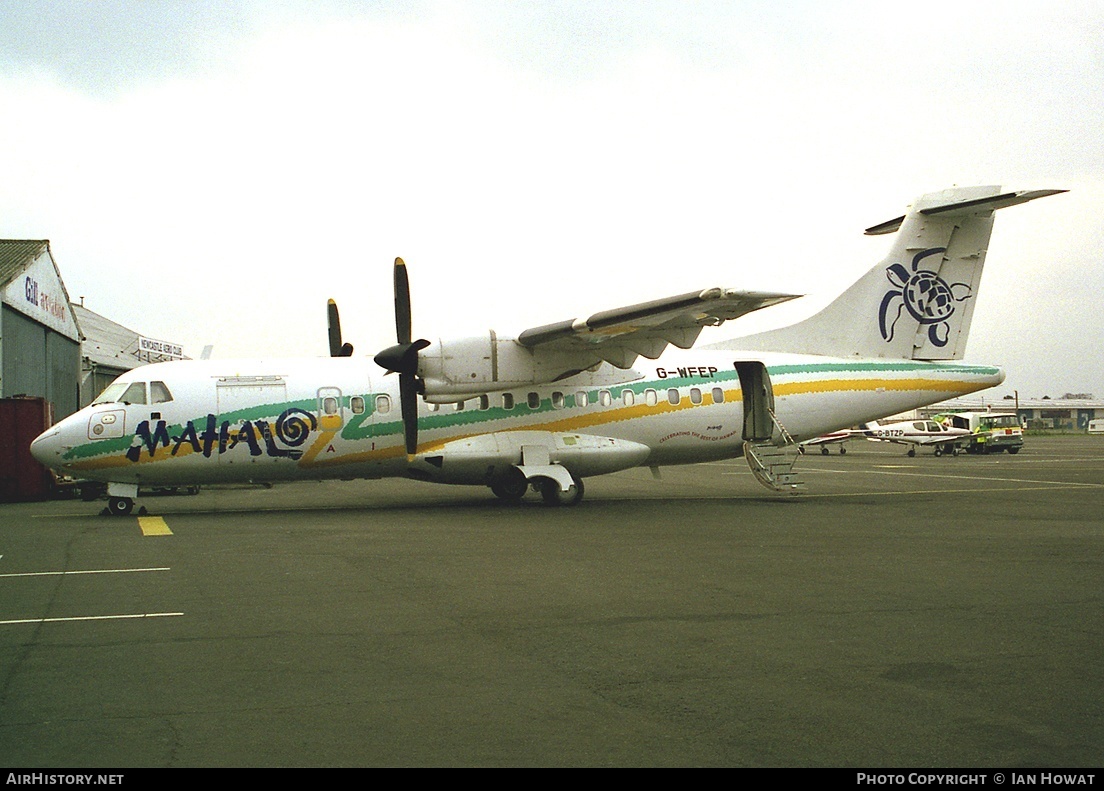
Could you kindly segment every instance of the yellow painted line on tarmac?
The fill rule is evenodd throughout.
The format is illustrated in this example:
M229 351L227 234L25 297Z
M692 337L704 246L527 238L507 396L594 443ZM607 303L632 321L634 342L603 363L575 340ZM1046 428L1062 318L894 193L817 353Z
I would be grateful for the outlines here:
M172 532L163 518L158 516L152 517L138 517L139 525L144 536L168 535L172 535Z

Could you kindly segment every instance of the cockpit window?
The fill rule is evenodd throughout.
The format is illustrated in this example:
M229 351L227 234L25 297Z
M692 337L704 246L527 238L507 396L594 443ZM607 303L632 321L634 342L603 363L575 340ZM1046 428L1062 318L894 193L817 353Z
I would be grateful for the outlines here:
M129 404L147 404L146 386L145 382L123 382L117 381L110 384L92 404L120 403ZM168 396L165 400L172 400L166 387L164 391Z
M128 387L119 400L125 404L147 404L146 391L146 386L144 382L135 382Z
M164 383L159 381L154 381L150 383L150 391L151 403L155 404L171 402L173 398L170 391Z
M96 404L115 403L119 401L121 396L128 386L128 382L120 382L116 381L109 385L104 390L92 403Z

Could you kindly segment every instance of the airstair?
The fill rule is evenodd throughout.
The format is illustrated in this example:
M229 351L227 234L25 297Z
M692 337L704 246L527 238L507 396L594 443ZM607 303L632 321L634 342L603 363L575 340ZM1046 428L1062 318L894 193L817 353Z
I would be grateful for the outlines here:
M795 494L805 490L805 483L793 469L800 455L797 444L778 420L773 411L768 409L769 415L785 443L779 447L773 440L757 441L748 440L744 442L744 454L749 467L756 478L763 486L774 491Z

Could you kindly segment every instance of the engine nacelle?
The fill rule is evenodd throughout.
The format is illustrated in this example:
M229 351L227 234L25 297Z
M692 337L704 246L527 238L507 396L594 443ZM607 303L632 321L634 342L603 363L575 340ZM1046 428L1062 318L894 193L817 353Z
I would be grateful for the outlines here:
M528 349L511 338L499 339L493 330L486 335L455 339L439 339L419 353L418 375L425 381L425 400L432 403L450 403L477 394L558 380L598 365L603 361L596 355L584 357L579 351L557 352L544 348Z

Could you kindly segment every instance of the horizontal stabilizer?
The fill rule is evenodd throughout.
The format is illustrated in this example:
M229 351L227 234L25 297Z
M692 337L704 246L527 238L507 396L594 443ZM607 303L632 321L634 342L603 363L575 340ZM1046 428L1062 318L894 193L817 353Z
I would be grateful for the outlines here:
M1020 204L1039 198L1063 193L1069 190L1031 190L1005 193L997 195L967 199L961 197L962 190L954 190L957 196L956 200L930 205L926 205L938 200L938 196L927 196L912 208L925 215L941 215L946 217L967 216L981 211L985 212ZM868 235L882 235L896 232L902 224L906 215L902 215L894 219L884 222L866 229L864 233Z

